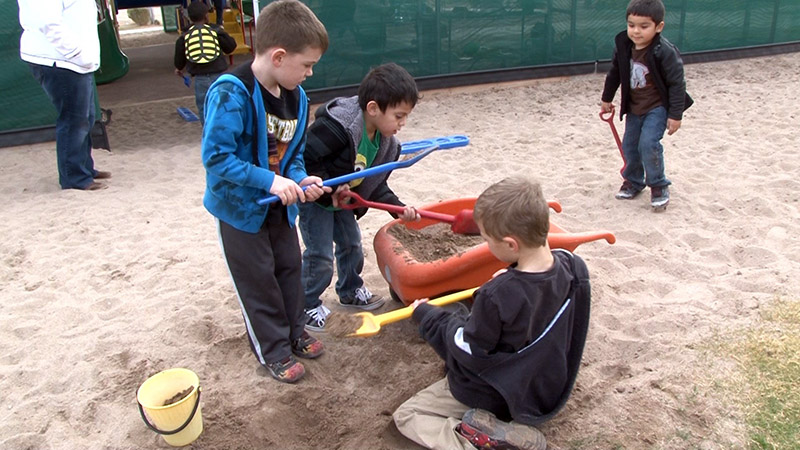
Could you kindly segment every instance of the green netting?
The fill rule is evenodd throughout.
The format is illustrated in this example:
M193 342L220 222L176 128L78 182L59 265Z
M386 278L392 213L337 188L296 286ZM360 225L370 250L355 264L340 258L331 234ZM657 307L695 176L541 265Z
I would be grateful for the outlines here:
M625 0L311 0L305 2L316 12L329 31L331 42L329 50L315 68L315 75L303 84L308 89L327 88L357 84L369 68L382 62L393 61L403 65L416 77L544 65L606 60L611 57L613 36L625 28ZM685 53L800 41L800 0L664 0L667 11L664 34ZM244 10L252 12L252 2L244 1ZM260 1L261 8L270 2Z
M0 86L3 86L3 113L0 117L0 131L32 128L53 125L56 119L56 112L49 99L33 76L27 64L20 59L19 50L19 42L22 31L19 21L18 5L15 0L1 0L0 7L7 12L0 15L0 59L4 68L0 72Z

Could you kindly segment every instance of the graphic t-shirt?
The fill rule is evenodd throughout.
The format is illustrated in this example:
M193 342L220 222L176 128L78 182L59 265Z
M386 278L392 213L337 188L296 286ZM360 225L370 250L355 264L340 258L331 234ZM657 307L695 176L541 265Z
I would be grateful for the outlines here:
M297 115L299 99L299 94L298 90L288 91L281 88L281 93L280 98L274 96L270 93L259 83L266 113L267 131L275 137L277 144L274 149L269 149L269 169L279 175L280 162L285 155L289 143L293 138L297 131L298 119Z
M631 90L630 108L632 113L636 115L643 115L661 104L661 99L658 91L653 81L652 76L646 64L646 59L650 46L643 49L632 49L631 60L630 84Z
M376 131L373 140L370 140L365 125L357 151L354 167L354 173L371 167L380 145L381 137L380 131ZM352 189L358 186L363 182L363 177L350 182L350 188Z

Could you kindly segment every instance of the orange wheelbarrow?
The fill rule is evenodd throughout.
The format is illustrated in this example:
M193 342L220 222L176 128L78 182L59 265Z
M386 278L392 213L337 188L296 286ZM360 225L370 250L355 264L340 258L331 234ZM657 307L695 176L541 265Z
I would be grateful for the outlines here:
M424 218L418 222L402 223L398 218L386 224L376 233L373 243L377 261L381 274L389 284L392 297L406 305L411 304L415 299L435 297L481 285L490 279L495 272L507 265L493 256L485 242L456 255L430 262L418 262L388 230L393 226L405 226L412 229L420 229L440 222ZM607 231L570 233L555 225L551 219L548 240L550 248L560 248L572 251L583 243L604 239L610 244L615 243L615 236ZM466 209L472 209L477 198L462 198L447 200L420 208L425 210L448 214L455 214ZM551 208L560 212L560 205L551 201Z

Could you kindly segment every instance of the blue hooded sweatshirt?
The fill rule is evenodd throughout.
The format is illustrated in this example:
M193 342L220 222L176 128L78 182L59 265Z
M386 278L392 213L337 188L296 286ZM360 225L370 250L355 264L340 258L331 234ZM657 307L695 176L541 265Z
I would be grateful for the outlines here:
M203 200L204 207L214 216L239 230L252 233L258 232L266 217L269 205L257 205L256 200L267 196L276 174L265 165L268 160L268 135L266 125L266 113L261 93L250 65L247 64L219 77L210 87L206 97L205 108L206 120L204 124L201 155L206 172L206 188ZM298 86L299 98L297 116L298 121L296 131L279 165L280 175L289 178L298 183L308 176L305 169L303 156L308 116L308 99L302 88ZM288 206L288 218L290 225L294 226L298 212L297 204Z

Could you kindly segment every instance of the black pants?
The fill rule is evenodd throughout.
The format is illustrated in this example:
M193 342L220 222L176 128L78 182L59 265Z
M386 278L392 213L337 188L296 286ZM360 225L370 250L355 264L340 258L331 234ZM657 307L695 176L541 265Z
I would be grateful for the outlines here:
M222 250L237 292L252 350L262 365L279 361L291 355L291 342L303 335L305 322L303 310L304 300L301 279L301 253L296 230L289 225L285 207L279 205L270 207L265 223L256 234L241 231L222 221L218 221Z
M224 10L225 0L213 0L213 3L216 16L216 25L223 25L223 16Z

